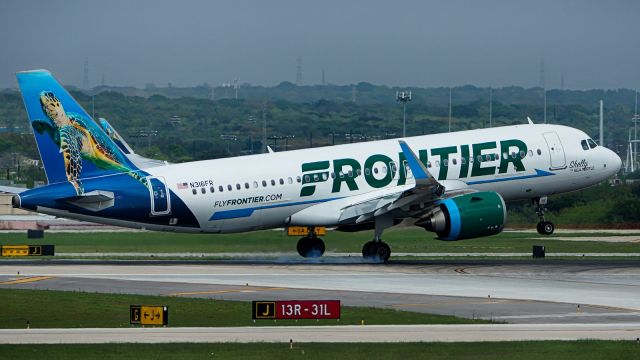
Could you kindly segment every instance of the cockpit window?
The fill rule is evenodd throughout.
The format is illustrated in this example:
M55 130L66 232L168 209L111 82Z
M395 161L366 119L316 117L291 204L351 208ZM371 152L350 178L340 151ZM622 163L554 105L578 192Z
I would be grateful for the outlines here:
M587 140L583 140L581 141L581 145L583 149L584 150L589 150L589 146L588 145Z
M595 141L589 138L588 140L587 138L588 144L589 142L589 147L592 149L598 146L595 142Z

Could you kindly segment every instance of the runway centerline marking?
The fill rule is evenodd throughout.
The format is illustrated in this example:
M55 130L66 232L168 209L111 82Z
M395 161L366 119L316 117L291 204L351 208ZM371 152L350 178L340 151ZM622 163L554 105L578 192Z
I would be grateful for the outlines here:
M52 276L37 276L33 277L29 277L0 282L0 285L10 285L27 283L41 281L50 279L55 278Z
M465 300L445 301L441 301L429 303L418 303L398 304L394 304L390 307L428 307L444 305L461 304L470 304L468 305L477 304L499 304L517 302L521 302L521 300L492 299L490 301L484 300L485 301L471 300Z
M276 291L285 290L288 288L280 287L258 288L245 288L238 289L216 290L207 291L185 292L179 292L167 294L167 296L174 296L197 295L216 294L233 293L245 293L249 292L270 291Z

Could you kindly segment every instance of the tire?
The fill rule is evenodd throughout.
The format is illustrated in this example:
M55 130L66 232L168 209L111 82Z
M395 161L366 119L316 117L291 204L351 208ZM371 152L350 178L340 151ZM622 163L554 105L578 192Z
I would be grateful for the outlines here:
M375 245L377 243L374 241L369 241L363 245L362 252L363 257L365 258L369 258L373 256L373 254L371 251L371 247Z
M303 257L307 257L308 252L309 254L310 243L310 239L307 237L302 237L304 238L300 238L297 244L297 251L299 255Z
M379 242L377 245L375 254L382 262L386 263L389 259L391 254L391 250L387 243L381 242Z
M390 259L391 250L387 243L381 242L370 241L363 246L363 257L366 259L378 260L386 263Z
M324 241L320 238L313 238L309 240L308 245L307 255L304 257L317 258L323 256L323 255L325 251L325 245Z
M542 226L543 234L546 235L550 235L554 233L555 227L553 223L548 221L546 222L544 222Z
M545 235L543 227L544 221L543 223L542 221L537 223L537 227L536 227L538 234L543 235Z

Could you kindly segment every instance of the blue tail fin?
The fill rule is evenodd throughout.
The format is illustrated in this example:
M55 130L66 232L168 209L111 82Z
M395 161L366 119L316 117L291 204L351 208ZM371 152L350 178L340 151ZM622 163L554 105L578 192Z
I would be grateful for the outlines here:
M17 77L27 112L34 131L35 138L49 183L70 181L80 195L83 191L81 179L120 173L126 173L144 183L143 175L121 150L90 117L86 112L47 70L37 70L18 73Z

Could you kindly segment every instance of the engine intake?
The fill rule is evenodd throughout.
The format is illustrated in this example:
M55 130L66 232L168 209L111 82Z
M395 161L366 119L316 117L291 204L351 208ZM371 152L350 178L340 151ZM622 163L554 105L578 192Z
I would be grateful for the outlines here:
M506 219L506 207L503 199L497 192L477 192L442 200L437 209L428 216L417 221L415 225L422 227L429 231L435 232L440 240L459 240L494 235L499 233L503 230Z

